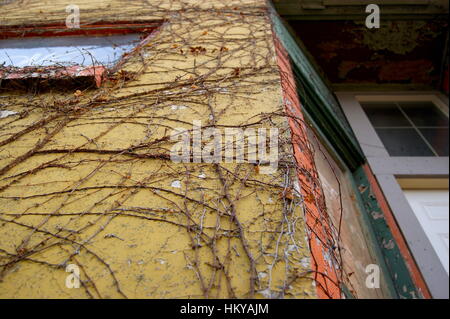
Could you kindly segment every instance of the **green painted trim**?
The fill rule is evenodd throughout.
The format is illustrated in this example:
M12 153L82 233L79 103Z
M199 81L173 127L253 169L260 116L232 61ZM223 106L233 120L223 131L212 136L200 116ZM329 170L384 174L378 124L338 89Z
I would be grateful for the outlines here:
M356 198L361 212L361 222L364 230L367 234L374 250L375 256L380 267L381 273L389 274L389 278L384 278L390 294L392 298L399 298L396 288L392 279L392 276L390 271L386 264L382 250L377 240L373 226L370 220L370 211L366 211L366 206L357 187L355 178L352 172L350 173L349 169L337 151L317 125L306 110L303 110L303 114L307 123L309 123L320 141L325 147L341 169L345 172L347 177L350 182ZM348 299L355 299L348 288L343 283L342 285L341 290Z
M314 120L306 109L303 109L302 112L305 122L310 125L310 126L313 130L320 141L326 148L329 152L332 157L336 162L339 167L343 170L348 170L348 167L343 159L332 143L331 144L327 137Z
M371 222L371 210L367 210L365 202L363 199L357 186L355 173L350 173L349 169L334 147L310 116L308 112L304 110L303 113L306 122L310 124L320 141L325 147L341 169L346 172L346 175L350 182L356 198L357 199L357 203L361 211L362 225L369 238L369 240L373 245L375 255L382 274L389 274L389 278L384 278L390 294L392 298L399 298L399 295L393 281L393 276L389 268L386 263L386 259L378 240L375 232L376 232ZM349 299L354 299L348 288L343 285L342 290L345 296ZM367 176L363 175L366 179L368 184ZM344 288L347 289L348 295L345 291ZM360 169L362 169L365 175L361 165Z
M310 116L323 133L330 141L336 150L338 150L342 158L351 171L355 170L366 161L365 160L363 155L359 148L355 148L351 141L352 139L338 123L340 123L333 114L320 107L321 103L311 92L312 87L297 75L297 67L293 66L294 72L296 80L300 98L305 111L307 111Z
M272 6L269 10L275 32L288 52L291 59L294 75L299 89L299 94L304 107L318 126L336 147L347 165L352 171L356 170L365 160L364 156L348 123L341 109L339 104L331 91L326 85L308 58L301 49L299 45Z
M341 285L341 290L344 295L346 299L356 299L350 291L346 285L342 284Z
M383 245L381 245L378 239L377 233L377 229L373 225L371 221L373 218L371 214L372 210L368 210L365 199L362 195L360 191L360 186L362 185L355 174L361 171L365 175L359 178L365 178L366 182L364 187L367 187L368 181L362 166L358 170L348 177L352 183L353 189L356 196L357 201L362 213L361 215L362 217L364 227L368 234L370 242L372 242L375 250L376 257L379 263L378 265L380 268L381 274L389 274L389 276L384 278L387 285L392 298L399 298L399 296L395 282L394 278L386 260L383 250Z
M343 160L332 144L310 116L308 112L304 110L303 114L307 123L311 125L319 139L328 150L335 161L345 171L347 171L347 176L350 181L361 212L363 227L369 237L369 241L373 243L374 252L382 274L389 274L389 278L384 278L392 298L412 299L414 296L410 294L405 294L403 287L406 287L406 291L415 291L415 297L422 297L415 286L401 254L391 232L389 227L386 223L384 218L380 219L376 219L372 216L379 216L383 213L376 199L372 194L370 184L362 166L359 167L355 172L351 173ZM384 243L389 243L392 238L395 248L394 250L385 248ZM343 289L344 295L350 299L354 298L348 290L348 296Z
M378 201L374 195L369 181L363 167L361 167L352 174L356 183L359 195L362 201L363 206L374 233L377 243L380 248L389 273L399 299L404 299L423 298L419 291L415 285L404 259L388 225L384 217L384 213L379 205Z
M373 245L378 262L382 273L389 274L389 278L384 278L392 297L406 299L422 297L414 283L406 264L391 231L384 218L384 214L371 190L371 186L362 165L366 162L363 154L350 127L343 114L337 101L320 76L301 49L298 44L272 6L269 10L275 32L290 55L293 71L297 84L298 93L304 108L303 112L306 120L310 123L322 141L345 171L352 171L347 175L351 181L362 213L362 221ZM349 297L353 297L347 287L343 287L344 294ZM344 293L346 288L348 294Z

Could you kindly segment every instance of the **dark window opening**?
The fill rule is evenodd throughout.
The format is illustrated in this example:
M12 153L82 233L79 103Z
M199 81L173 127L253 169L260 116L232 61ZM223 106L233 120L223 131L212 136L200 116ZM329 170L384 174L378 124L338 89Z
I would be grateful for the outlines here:
M396 157L405 156L449 156L449 143L448 139L449 127L449 117L431 102L396 102L394 103L361 103L364 110L381 140L386 148L390 156Z

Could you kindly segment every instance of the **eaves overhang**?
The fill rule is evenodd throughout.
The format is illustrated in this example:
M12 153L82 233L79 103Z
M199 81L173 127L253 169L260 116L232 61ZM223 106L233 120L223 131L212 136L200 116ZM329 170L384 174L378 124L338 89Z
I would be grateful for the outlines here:
M426 18L447 15L449 10L449 2L446 0L381 0L377 1L369 0L273 0L276 9L281 16L287 20L359 20L363 20L366 18L365 7L370 4L377 4L383 9L383 18L390 19L409 19Z

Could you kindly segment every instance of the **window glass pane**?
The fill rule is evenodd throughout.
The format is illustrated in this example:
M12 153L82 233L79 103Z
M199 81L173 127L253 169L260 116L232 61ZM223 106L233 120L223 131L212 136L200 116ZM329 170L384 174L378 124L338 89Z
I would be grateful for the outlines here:
M431 102L401 102L400 105L403 110L415 125L419 127L423 126L430 127L443 126L448 127L449 123L448 117L443 113Z
M382 141L388 152L392 156L435 156L435 155L418 133L413 128L399 129L383 128L379 128L375 130Z
M362 103L363 108L369 119L374 127L411 127L410 123L402 113L396 104L392 103Z
M448 139L449 129L447 128L429 128L423 129L423 128L419 130L427 140L430 145L432 146L439 156L449 156L449 143Z
M0 40L0 65L7 66L21 67L34 66L50 66L54 65L69 66L73 65L84 66L99 65L112 66L123 54L132 50L140 41L140 34L128 34L124 35L104 36L75 36L51 37L41 38L37 37Z

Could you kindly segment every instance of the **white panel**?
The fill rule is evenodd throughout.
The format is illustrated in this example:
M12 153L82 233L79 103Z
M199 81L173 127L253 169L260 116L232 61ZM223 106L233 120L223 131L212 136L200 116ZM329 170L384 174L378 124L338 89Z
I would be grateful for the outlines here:
M438 255L448 274L449 272L449 194L448 190L405 190L404 192L414 212L423 228L433 247Z

